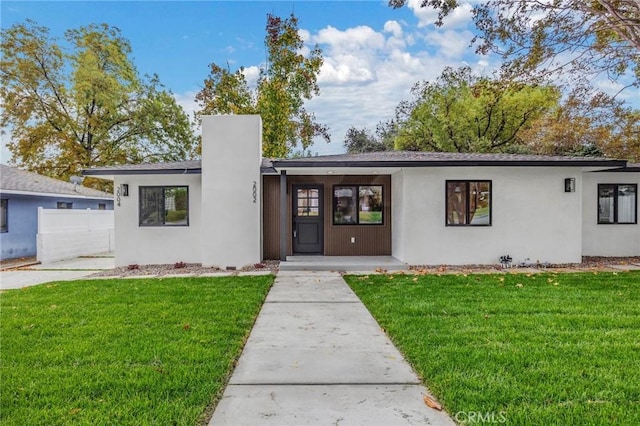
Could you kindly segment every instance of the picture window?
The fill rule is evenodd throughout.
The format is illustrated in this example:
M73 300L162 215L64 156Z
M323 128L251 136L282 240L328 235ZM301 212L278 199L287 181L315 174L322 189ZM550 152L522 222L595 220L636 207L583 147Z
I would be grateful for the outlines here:
M446 181L446 226L490 226L492 222L491 211L491 181Z

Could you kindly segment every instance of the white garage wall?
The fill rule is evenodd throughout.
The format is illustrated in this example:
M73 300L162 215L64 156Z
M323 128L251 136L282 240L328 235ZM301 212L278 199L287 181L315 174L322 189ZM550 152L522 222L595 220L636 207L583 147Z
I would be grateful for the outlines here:
M120 206L116 197L114 201L116 242L115 257L115 266L123 266L133 264L171 264L179 262L194 263L201 263L201 238L202 234L201 205L201 174L164 174L162 175L144 175L116 176L114 183L114 188L118 188L120 184L125 183L129 185L129 197L120 197ZM139 186L188 186L189 208L189 226L139 226Z
M594 172L584 174L583 179L583 252L585 256L640 256L640 224L598 224L598 184L637 184L640 190L640 173L634 172Z
M452 167L448 168L408 168L392 176L394 197L400 205L394 205L393 254L407 263L416 265L423 264L498 264L500 256L509 254L517 264L528 258L533 262L572 263L581 262L582 242L582 232L581 169L575 168L520 167ZM483 227L463 226L445 226L446 209L445 180L492 180L492 225ZM576 193L564 193L564 178L576 177Z

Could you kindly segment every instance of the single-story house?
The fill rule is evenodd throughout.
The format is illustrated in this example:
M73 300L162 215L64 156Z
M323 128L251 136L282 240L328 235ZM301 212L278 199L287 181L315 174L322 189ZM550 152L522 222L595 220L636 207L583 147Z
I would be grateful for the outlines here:
M640 227L638 223L638 186L640 182L640 167L621 160L583 157L409 152L388 152L281 159L261 158L261 120L259 116L206 116L202 122L202 160L179 162L115 166L86 170L84 174L113 180L116 188L115 224L117 265L186 262L201 263L206 266L239 267L269 259L284 259L288 256L311 254L330 256L362 256L389 255L411 265L464 264L497 264L501 256L508 255L516 262L580 263L583 256L640 256Z
M69 183L5 165L0 165L0 232L1 260L36 256L37 249L38 215L38 208L57 209L84 209L113 210L113 195L76 184Z

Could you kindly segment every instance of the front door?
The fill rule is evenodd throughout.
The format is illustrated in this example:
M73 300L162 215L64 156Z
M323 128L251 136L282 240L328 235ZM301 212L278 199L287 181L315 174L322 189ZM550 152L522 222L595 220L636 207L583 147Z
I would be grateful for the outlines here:
M320 185L293 185L293 207L292 211L293 223L293 254L323 254L323 187Z

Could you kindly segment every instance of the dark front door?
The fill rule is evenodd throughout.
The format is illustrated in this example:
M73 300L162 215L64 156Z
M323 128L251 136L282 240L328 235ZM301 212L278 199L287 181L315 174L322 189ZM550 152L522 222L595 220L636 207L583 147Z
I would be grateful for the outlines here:
M293 207L292 211L293 223L293 254L323 254L323 187L320 185L293 185Z

